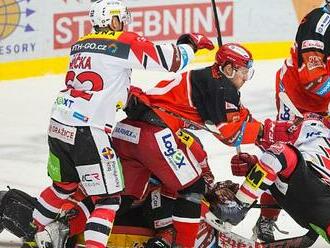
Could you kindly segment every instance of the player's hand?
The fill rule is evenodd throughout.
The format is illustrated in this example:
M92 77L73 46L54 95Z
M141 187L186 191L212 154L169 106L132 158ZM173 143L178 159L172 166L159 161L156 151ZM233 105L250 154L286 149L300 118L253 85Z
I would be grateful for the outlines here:
M256 155L251 155L247 153L241 153L234 155L231 160L231 166L232 174L235 176L246 176L246 175L250 170L258 161L258 159Z
M300 128L301 128L301 123L296 124L295 122L289 121L273 121L269 119L266 119L263 126L263 133L257 142L257 145L261 146L264 149L268 149L271 145L276 143L277 142L281 142L286 143L293 144L298 137Z
M209 50L215 49L214 48L214 46L211 40L206 37L205 35L198 33L187 33L189 34L184 34L179 37L177 41L177 44L187 44L191 45L194 51L195 52L200 49L204 49L205 48Z

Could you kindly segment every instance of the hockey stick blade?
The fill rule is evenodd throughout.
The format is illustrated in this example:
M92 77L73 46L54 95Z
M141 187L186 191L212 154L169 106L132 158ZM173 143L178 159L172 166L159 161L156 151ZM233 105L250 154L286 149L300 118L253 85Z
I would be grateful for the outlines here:
M279 97L282 102L298 117L303 118L303 116L299 110L297 109L288 96L285 92L279 92Z

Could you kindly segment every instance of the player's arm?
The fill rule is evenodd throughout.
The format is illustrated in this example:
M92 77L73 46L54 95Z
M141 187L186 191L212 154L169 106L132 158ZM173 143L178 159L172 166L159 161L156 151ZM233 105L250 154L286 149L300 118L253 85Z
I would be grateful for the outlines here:
M224 143L231 146L238 146L241 144L251 144L255 143L262 127L262 124L251 117L248 109L242 107L236 112L231 112L229 118L227 112L227 122L224 122L217 125L221 135L217 137Z
M305 50L307 51L303 51L301 56L303 61L302 65L299 69L299 77L304 85L305 89L317 95L322 96L327 95L330 91L330 79L326 64L323 62L328 60L326 59L324 54L320 51L316 49Z
M194 54L197 50L207 48L205 49L211 50L214 48L212 41L203 35L194 33L192 34L187 34L180 36L177 42L177 45L173 44L155 44L149 41L145 37L137 36L130 40L130 51L127 63L127 68L133 68L149 70L153 70L173 72L184 69L191 61L194 57Z
M328 60L327 55L329 31L323 31L320 28L322 25L323 16L319 19L312 16L318 14L313 12L306 16L298 29L296 40L295 48L298 55L298 70L300 81L304 85L305 89L319 96L324 96L330 92L330 83L329 72L327 67ZM318 20L317 24L314 20Z

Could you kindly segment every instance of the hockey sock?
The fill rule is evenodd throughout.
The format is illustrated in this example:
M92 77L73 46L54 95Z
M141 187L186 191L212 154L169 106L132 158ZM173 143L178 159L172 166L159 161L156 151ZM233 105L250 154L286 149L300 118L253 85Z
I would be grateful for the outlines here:
M194 247L195 241L198 233L200 221L201 209L201 205L181 198L177 198L175 206L173 216L173 227L175 228L176 234L175 240L175 244L181 247Z
M119 198L99 198L94 202L96 202L95 209L87 220L84 235L86 248L106 248L108 240L111 233L112 228L116 213L119 208L119 204L120 200Z
M280 209L270 208L261 208L261 216L265 217L265 218L277 220L278 216L280 212ZM276 200L268 193L266 192L262 194L260 201L261 205L274 205L276 204Z
M33 213L33 219L39 230L53 221L57 218L61 210L62 205L68 201L67 199L76 191L77 187L77 183L55 183L54 181L53 185L45 189L39 196L37 205Z
M69 219L70 232L70 236L73 236L84 232L87 220L90 216L91 213L94 209L94 205L90 197L88 197L80 201L75 207L75 211L76 209L77 213L73 218Z

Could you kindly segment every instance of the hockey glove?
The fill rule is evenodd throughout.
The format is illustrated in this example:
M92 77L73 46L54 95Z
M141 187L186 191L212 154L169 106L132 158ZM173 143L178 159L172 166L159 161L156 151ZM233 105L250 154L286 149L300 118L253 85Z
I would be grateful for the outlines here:
M246 176L246 175L250 170L258 161L258 160L257 156L248 154L249 153L241 153L234 155L231 160L231 166L232 174L235 176Z
M300 124L296 125L294 122L290 121L273 121L269 119L266 119L263 126L263 133L259 140L257 141L257 145L261 146L262 149L268 149L271 145L276 143L277 142L281 142L293 144L296 140L298 138L299 132L298 130L301 128Z
M187 44L191 45L195 53L197 50L206 48L206 49L210 50L214 49L214 45L213 45L212 41L202 34L198 33L187 33L189 34L184 34L179 37L177 41L177 45L183 44Z

